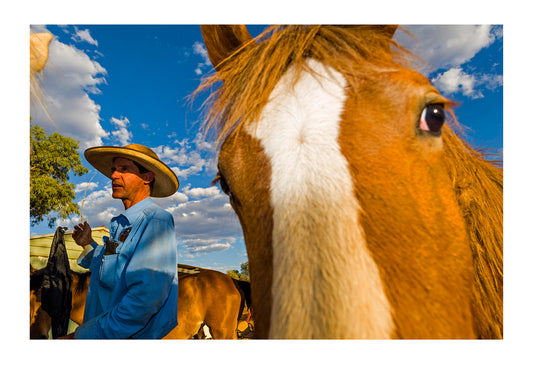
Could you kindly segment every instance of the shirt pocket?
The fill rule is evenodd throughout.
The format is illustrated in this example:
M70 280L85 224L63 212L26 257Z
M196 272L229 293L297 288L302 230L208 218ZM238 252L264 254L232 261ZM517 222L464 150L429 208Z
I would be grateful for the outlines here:
M118 279L118 254L114 254L112 255L108 255L103 257L102 263L100 267L99 275L100 279L100 284L107 288L114 288L115 285Z

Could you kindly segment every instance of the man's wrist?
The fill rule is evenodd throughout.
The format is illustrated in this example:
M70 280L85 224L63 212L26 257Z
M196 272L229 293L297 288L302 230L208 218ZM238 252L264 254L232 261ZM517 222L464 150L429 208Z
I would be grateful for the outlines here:
M87 251L89 247L90 248L94 248L93 249L97 247L98 245L95 241L91 239L91 242L88 244L84 246L83 247L84 251Z

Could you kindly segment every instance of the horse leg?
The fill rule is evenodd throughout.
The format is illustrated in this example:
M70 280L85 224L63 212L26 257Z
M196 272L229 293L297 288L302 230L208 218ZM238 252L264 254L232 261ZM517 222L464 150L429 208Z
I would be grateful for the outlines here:
M213 336L212 336L209 328L210 327L205 324L204 324L201 329L203 333L204 334L203 339L213 339Z
M240 310L241 300L241 296L238 294L230 296L228 298L227 306L228 310L222 311L208 311L205 321L209 328L214 339L237 339L237 334L238 318Z
M195 275L191 275L182 278L179 280L178 307L177 317L178 325L162 339L190 339L196 334L197 334L204 321L205 310L197 282Z
M194 335L198 332L202 324L202 321L194 320L181 320L178 324L170 333L166 335L163 339L192 339Z

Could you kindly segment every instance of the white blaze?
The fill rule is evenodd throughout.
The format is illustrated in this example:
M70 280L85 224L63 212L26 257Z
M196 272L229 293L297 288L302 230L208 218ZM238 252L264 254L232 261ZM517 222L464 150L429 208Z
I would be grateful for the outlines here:
M259 139L271 163L272 171L270 194L273 211L273 276L270 338L390 338L393 330L391 311L378 270L367 249L363 232L358 221L360 207L354 195L354 188L347 161L341 152L338 141L340 120L346 98L344 76L312 60L308 62L316 75L304 71L293 87L294 72L289 70L274 89L258 123L246 129L252 136Z

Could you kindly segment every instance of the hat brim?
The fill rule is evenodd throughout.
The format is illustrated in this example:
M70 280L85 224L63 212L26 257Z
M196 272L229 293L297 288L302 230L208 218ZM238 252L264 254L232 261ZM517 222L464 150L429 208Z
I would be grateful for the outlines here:
M179 189L179 180L173 171L165 164L159 160L135 150L121 147L111 146L101 146L87 149L84 154L87 161L96 169L110 179L112 174L113 159L120 157L129 159L138 163L144 167L149 171L153 172L155 176L155 182L151 192L151 197L167 197L172 195Z

